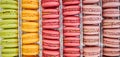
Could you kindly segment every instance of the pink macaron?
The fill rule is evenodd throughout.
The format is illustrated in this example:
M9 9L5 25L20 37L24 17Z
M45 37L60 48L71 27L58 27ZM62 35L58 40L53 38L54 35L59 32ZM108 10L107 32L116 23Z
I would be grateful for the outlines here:
M83 50L83 56L88 57L99 57L100 55L100 47L84 47Z
M63 30L64 33L62 34L65 36L80 36L80 28L74 27L64 27Z
M119 47L120 45L119 46L120 42L119 39L106 38L104 38L104 46L111 47Z
M60 32L56 30L42 30L42 37L48 39L59 39L60 37Z
M119 17L120 16L120 12L119 9L107 9L103 10L103 16L106 17Z
M98 26L83 26L84 31L83 29L84 34L91 35L95 34L99 34L100 32L100 27Z
M43 50L43 56L41 57L60 57L60 52L58 51L53 51L47 50Z
M63 22L64 26L79 26L80 24L80 18L77 16L71 16L67 17L64 17Z
M64 46L70 46L75 47L80 46L80 38L76 37L65 37L64 40Z
M102 0L103 3L112 2L119 2L119 0Z
M96 3L100 1L98 0L83 0L83 3L90 4L88 3L92 4L90 3Z
M118 56L120 56L120 48L105 48L104 47L103 52L104 50L103 55L111 57Z
M67 6L63 7L63 15L66 16L71 15L75 15L80 14L80 6L78 5L79 6L76 5L74 6Z
M64 48L64 57L80 57L80 48Z
M99 45L100 41L100 39L99 35L90 36L84 35L83 37L84 41L83 39L84 43L83 41L84 45L90 46L94 46Z
M86 14L101 14L102 10L102 7L101 7L97 5L83 5L83 13Z
M120 38L120 29L104 29L103 32L103 36L105 37L116 38Z
M99 24L100 24L102 20L102 16L94 15L85 15L87 16L83 16L83 24L96 24L94 25Z
M120 28L120 20L116 19L104 19L103 22L103 28Z
M59 18L59 10L57 9L43 9L42 12L42 18Z
M58 7L59 5L59 0L42 0L42 7L47 8L54 7Z
M49 40L43 39L43 48L46 49L59 49L60 48L60 44L59 40Z
M103 8L107 8L116 7L120 6L120 2L106 2L108 3L103 3Z
M60 27L59 23L59 19L44 19L46 20L42 20L42 28L46 28L51 29L59 28Z
M63 5L78 5L80 2L80 0L61 0L63 1Z

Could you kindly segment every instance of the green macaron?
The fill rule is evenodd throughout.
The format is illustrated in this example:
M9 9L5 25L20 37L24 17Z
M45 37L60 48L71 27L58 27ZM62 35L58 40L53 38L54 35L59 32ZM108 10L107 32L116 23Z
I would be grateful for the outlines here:
M2 54L2 57L14 57L18 56L18 53L14 53L10 54Z
M13 0L1 0L0 3L3 4L17 4L17 1Z
M16 4L0 4L0 8L5 9L18 9L18 5Z
M3 48L2 51L2 53L18 53L18 48Z

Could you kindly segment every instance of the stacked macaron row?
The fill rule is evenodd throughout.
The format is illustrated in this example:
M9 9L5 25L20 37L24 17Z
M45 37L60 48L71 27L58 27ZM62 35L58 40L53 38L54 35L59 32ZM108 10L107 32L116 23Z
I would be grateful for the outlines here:
M117 8L120 7L120 0L102 0L103 2L103 18L104 16L103 25L103 45L104 43L103 54L105 56L112 57L116 57L120 56L120 9Z
M80 57L80 52L81 54L80 49L80 27L79 29L80 25L80 19L79 14L80 16L80 10L81 12L80 8L79 3L80 5L80 0L62 0L63 2L62 1L63 8L62 12L63 10L63 57Z
M99 5L98 5L100 2L100 0L83 0L82 4L83 2L83 8L82 6L83 10L82 13L83 11L83 45L84 43L83 52L83 56L86 57L99 57L100 55L100 26L99 26L102 20L102 15L101 17L102 11L102 7Z
M39 39L39 10L38 12L39 5L39 1L37 0L22 0L22 11L21 9L22 13L21 11L22 16L21 14L22 24L21 23L22 28L21 26L22 32L22 56L25 57L39 57L39 43L38 45Z
M1 49L0 50L0 54L1 52L0 57L18 57L18 53L19 55L18 50L18 28L17 30L18 26L18 1L14 0L1 0L0 3L0 8L3 10L0 10L0 37L1 41L0 39L0 46L3 48Z
M43 46L42 49L43 47L42 53L42 57L60 57L60 50L59 52L60 48L60 35L59 28L60 26L59 22L60 24L59 17L59 7L60 3L58 2L61 0L42 0L42 4L41 2L42 8L42 43L43 41L42 46Z

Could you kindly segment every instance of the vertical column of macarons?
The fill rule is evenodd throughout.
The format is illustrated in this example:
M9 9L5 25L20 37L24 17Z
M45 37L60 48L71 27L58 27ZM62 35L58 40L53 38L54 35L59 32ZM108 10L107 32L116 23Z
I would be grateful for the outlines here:
M83 56L86 57L99 57L101 53L101 52L100 49L101 51L100 44L100 24L102 20L102 15L101 17L102 13L102 7L99 5L100 1L101 0L84 0L82 1L83 5L82 7L83 19L83 42L84 46L83 51Z
M18 53L19 55L18 50L18 1L16 0L1 0L0 3L0 9L1 7L0 14L0 37L1 41L0 39L0 45L2 48L1 50L0 48L1 55L0 53L0 57L18 57Z
M21 22L21 27L22 29L21 28L22 32L22 57L39 57L39 43L38 45L39 39L39 10L38 12L39 6L39 1L37 0L22 0L22 8L21 12L22 10L21 15L22 13L21 17L22 23Z
M81 10L80 9L79 3L80 5L80 0L62 0L63 8L62 6L63 10L63 47L64 45L63 50L63 57L80 57L80 27L79 29L80 25L80 15L79 17L80 13Z
M59 33L60 24L58 23L60 23L59 19L60 21L59 16L60 16L59 11L60 2L59 1L61 0L42 0L42 40L43 38L42 42L44 42L42 44L43 48L42 46L43 50L42 57L60 57L60 31Z
M119 41L120 37L120 8L119 10L120 4L120 0L102 0L103 4L103 18L104 16L103 24L103 46L104 44L103 52L103 56L114 57L119 57L120 55L120 39Z

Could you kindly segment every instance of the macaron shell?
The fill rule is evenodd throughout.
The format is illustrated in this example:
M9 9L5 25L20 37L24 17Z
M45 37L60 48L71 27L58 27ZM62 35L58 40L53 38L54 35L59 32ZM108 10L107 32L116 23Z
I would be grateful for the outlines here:
M106 2L108 3L103 3L103 8L115 7L116 7L120 6L120 2Z
M96 3L100 1L98 0L83 0L83 3L87 3L85 4L92 3Z
M80 0L63 0L63 5L76 5L80 3Z
M51 56L56 57L60 57L60 52L59 51L55 51L43 50L43 57Z
M17 4L17 1L13 0L1 0L0 3L3 4L7 3L8 4Z

